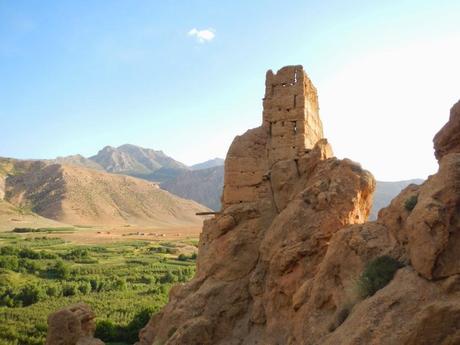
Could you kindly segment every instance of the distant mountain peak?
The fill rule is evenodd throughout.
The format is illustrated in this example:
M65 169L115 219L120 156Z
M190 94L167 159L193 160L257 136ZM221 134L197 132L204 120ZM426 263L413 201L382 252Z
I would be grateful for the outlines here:
M211 159L204 162L193 165L191 167L192 170L197 170L206 169L219 166L223 166L225 162L225 160L221 158L216 157L216 158Z
M186 165L173 159L162 152L151 149L145 148L131 144L124 144L116 148L111 146L107 146L89 159L101 165L106 171L114 173L130 175L140 177L146 177L163 168L178 169L189 169Z

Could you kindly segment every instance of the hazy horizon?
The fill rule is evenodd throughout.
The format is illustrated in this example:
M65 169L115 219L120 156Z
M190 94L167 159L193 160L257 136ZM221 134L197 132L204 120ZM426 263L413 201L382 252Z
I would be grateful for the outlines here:
M392 181L426 177L437 170L431 139L448 119L450 107L459 99L460 28L458 22L460 2L411 1L386 4L376 1L349 2L289 1L282 4L275 1L235 2L223 4L210 1L197 1L186 3L138 1L135 7L131 2L117 1L107 4L82 1L35 3L24 1L0 2L0 72L3 82L0 86L0 116L3 126L0 155L22 159L40 159L79 154L88 158L106 145L117 146L127 143L162 151L189 166L216 157L223 157L234 137L261 123L265 73L268 69L276 70L285 65L302 64L317 88L325 134L339 158L347 157L360 163L379 180Z

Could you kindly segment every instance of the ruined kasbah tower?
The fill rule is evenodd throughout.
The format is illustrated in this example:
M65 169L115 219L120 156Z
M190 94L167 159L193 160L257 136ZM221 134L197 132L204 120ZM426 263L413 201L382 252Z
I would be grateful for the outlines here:
M317 91L304 71L302 65L284 67L275 74L270 70L266 73L265 94L263 101L263 123L259 131L265 132L260 136L265 138L265 150L259 147L249 148L254 151L252 155L231 148L225 163L225 178L223 198L223 207L225 208L235 203L254 202L264 198L272 192L263 186L262 181L270 177L266 175L277 162L288 160L296 163L298 170L298 159L311 151L314 146L323 136L323 129L319 114Z
M322 124L319 115L317 92L311 81L304 72L302 66L289 66L282 69L275 75L271 70L267 72L265 95L263 102L263 127L269 132L268 158L271 165L282 160L296 159L308 152L323 136Z
M250 345L301 344L298 339L325 331L313 325L315 318L306 316L317 309L310 298L314 291L314 279L326 251L331 236L345 225L363 222L368 217L371 196L375 183L373 177L357 164L347 160L341 161L332 157L332 151L324 136L318 112L317 92L301 66L287 66L274 73L268 70L263 104L263 124L235 138L226 156L224 189L221 212L205 222L200 239L196 275L190 283L172 288L168 305L152 319L140 334L140 344L196 345L241 344ZM332 317L329 307L325 317ZM316 316L324 318L322 310Z

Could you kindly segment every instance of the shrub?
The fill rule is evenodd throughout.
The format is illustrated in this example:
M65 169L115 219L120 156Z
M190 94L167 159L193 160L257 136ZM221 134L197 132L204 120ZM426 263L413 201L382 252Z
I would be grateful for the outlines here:
M88 250L87 249L77 248L78 249L74 249L63 255L61 256L66 260L76 260L87 259L89 256Z
M74 284L67 284L63 286L62 291L64 297L67 297L77 295L78 291L78 289L76 285Z
M358 293L361 298L366 298L371 296L384 287L392 280L396 271L403 266L400 262L388 256L381 256L369 262L361 275L357 283L357 287Z
M414 209L418 202L418 197L419 196L415 195L413 196L412 196L406 200L404 206L406 210L410 212L411 211Z
M168 270L165 274L160 277L159 281L161 284L165 284L172 283L176 282L176 277L169 271Z
M2 255L17 256L17 255L19 251L17 248L10 246L0 247L0 255Z
M60 296L62 292L60 286L59 287L56 283L55 285L51 285L47 287L46 292L46 294L50 297L56 297Z
M38 302L39 300L43 299L43 298L45 294L43 290L39 287L31 284L23 287L15 298L17 300L21 302L22 306L28 306Z
M2 256L4 257L0 257L0 268L9 269L7 270L17 271L19 268L19 262L17 258L18 257L12 256Z
M50 273L56 277L61 279L65 279L69 278L70 274L70 269L68 265L67 265L62 261L57 261L55 265L49 271Z
M131 344L137 341L139 332L148 322L150 318L154 311L153 309L147 308L137 313L126 327L125 331L123 332L125 336L123 340Z
M83 294L85 295L91 292L92 288L90 282L84 281L83 283L82 281L78 287L78 290Z
M148 308L142 310L136 314L130 322L125 326L120 326L113 323L112 321L108 320L98 321L96 329L95 336L106 342L120 342L120 341L132 344L138 340L138 335L140 330L146 325L150 318L153 313L153 309Z
M41 270L42 266L39 261L36 261L28 259L20 259L19 271L24 273L26 272L34 274L39 274L37 273Z
M94 278L95 279L90 279L91 290L93 291L93 292L98 290L99 283L98 279Z
M41 255L40 253L28 248L24 248L19 251L19 257L24 258L26 258L36 260L41 259Z
M118 335L118 330L117 328L111 321L107 320L102 320L97 323L95 334L95 337L102 339L104 341L117 341Z
M113 284L113 289L116 290L126 290L127 286L126 280L122 278L117 278Z

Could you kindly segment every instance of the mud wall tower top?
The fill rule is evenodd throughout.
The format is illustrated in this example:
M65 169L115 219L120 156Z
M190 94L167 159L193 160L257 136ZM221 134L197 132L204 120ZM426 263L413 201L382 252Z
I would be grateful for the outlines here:
M266 85L265 96L263 100L263 125L269 133L268 156L270 166L281 160L296 159L314 146L317 141L324 137L319 112L317 93L316 89L304 71L302 65L282 67L276 74L269 70L266 75Z

